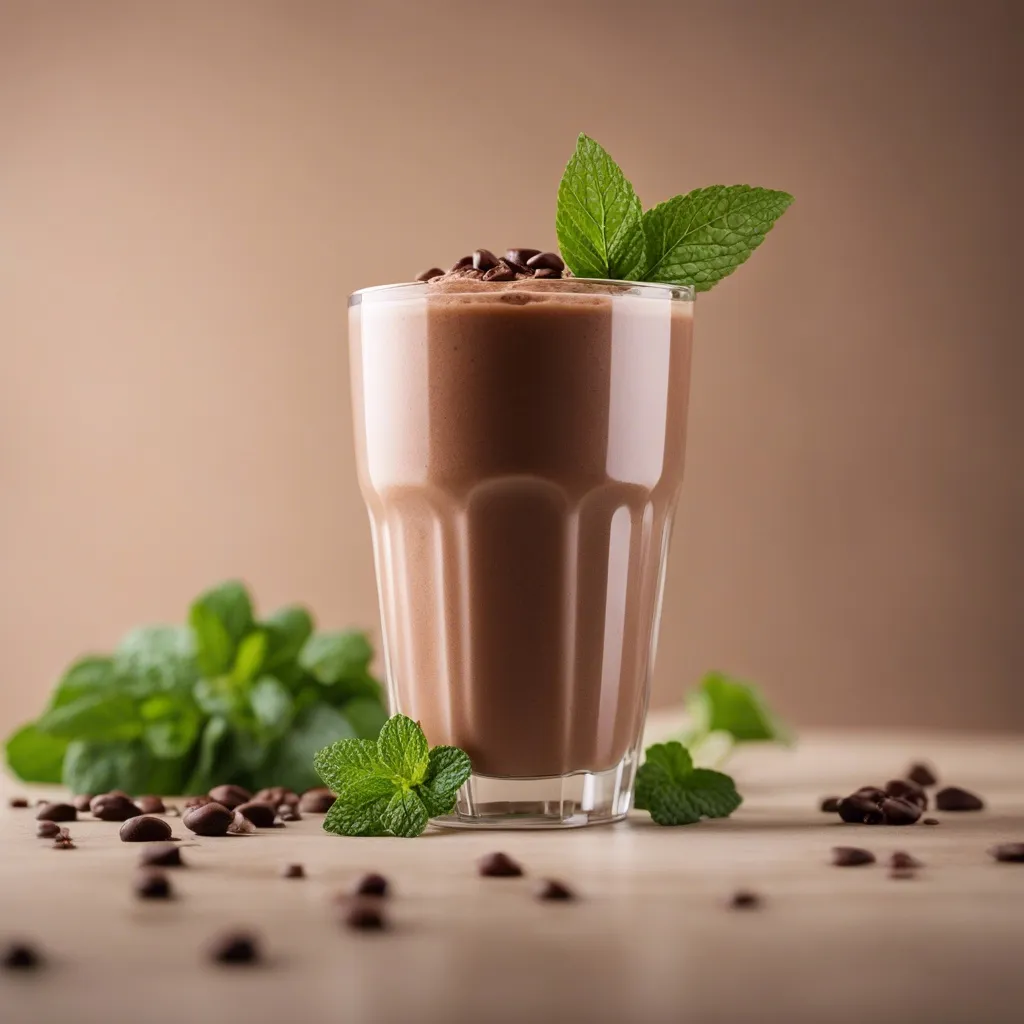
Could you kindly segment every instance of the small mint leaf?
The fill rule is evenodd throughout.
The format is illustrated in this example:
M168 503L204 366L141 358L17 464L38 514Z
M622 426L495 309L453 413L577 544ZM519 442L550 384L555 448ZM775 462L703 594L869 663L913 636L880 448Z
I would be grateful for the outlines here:
M374 775L383 771L377 756L377 744L374 740L342 739L318 751L313 758L314 768L325 785L336 793L353 781Z
M389 834L382 817L396 788L390 780L380 777L369 777L348 785L338 791L336 800L325 816L323 827L325 831L350 837L381 836Z
M789 742L789 731L774 718L757 689L752 685L730 677L720 672L709 672L703 679L699 688L687 701L695 733L702 736L712 732L725 732L736 742L766 741Z
M580 133L576 149L567 166L559 186L556 216L556 231L562 255L569 268L576 277L631 280L640 279L645 267L645 239L642 222L642 208L632 186L616 163L600 145L585 135Z
M775 222L794 200L789 193L744 185L728 186L717 185L695 190L685 195L677 196L647 211L643 217L647 261L644 279L648 281L692 285L699 291L707 290L742 264L762 241Z
M660 825L692 824L704 818L728 817L741 803L742 799L736 791L734 782L728 775L707 769L694 769L688 752L678 741L655 745L647 749L644 764L638 769L635 791L635 807L649 811L654 821Z
M396 714L383 725L377 739L377 755L380 763L397 778L411 785L417 785L423 781L429 764L429 748L424 734L420 726L405 715Z
M396 837L413 838L419 836L425 830L428 820L428 812L420 798L414 791L403 789L395 792L381 814L381 822L388 832Z
M451 813L454 808L458 791L472 773L471 763L467 754L458 747L448 746L438 746L430 749L428 770L422 785L417 788L417 792L424 804L430 817L435 817Z

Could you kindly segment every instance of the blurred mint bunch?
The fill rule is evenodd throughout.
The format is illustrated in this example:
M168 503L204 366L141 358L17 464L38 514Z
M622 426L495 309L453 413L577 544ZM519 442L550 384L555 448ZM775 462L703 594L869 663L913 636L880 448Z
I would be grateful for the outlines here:
M315 752L340 739L375 739L387 717L381 686L369 671L374 649L362 632L314 632L313 616L301 606L288 606L258 621L245 585L231 580L205 592L192 604L186 626L146 626L130 631L111 655L85 656L67 669L42 716L9 736L5 748L10 769L26 782L63 783L76 793L99 793L118 788L134 794L206 793L214 784L234 783L252 790L279 785L300 792L321 783L312 765Z

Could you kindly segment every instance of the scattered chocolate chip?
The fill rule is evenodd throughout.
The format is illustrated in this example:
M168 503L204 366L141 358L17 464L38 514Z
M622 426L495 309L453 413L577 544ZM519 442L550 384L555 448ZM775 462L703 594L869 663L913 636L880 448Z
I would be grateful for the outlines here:
M302 795L299 802L299 810L308 813L326 813L335 802L335 797L332 791L324 787L318 787L306 791Z
M79 812L86 812L90 811L90 804L95 794L80 794L73 797L72 803Z
M748 890L736 890L730 900L730 906L737 909L753 909L761 906L762 900L758 894Z
M861 848L840 846L832 848L833 865L843 867L860 866L875 863L877 859L872 852Z
M445 272L440 268L434 267L422 272L416 277L416 281L421 282L426 282L435 277L442 276Z
M106 821L124 821L142 814L141 809L130 799L119 793L111 793L96 795L90 803L90 810L93 816Z
M1007 863L1024 863L1024 842L1008 842L992 846L988 852L996 861Z
M38 838L54 838L58 836L62 830L56 822L49 820L43 820L37 825L36 834Z
M887 783L885 790L889 796L899 798L918 805L923 810L928 810L928 797L923 787L908 779L896 779Z
M301 815L298 811L295 806L289 803L284 803L278 807L277 812L282 821L287 822L302 821Z
M351 893L355 896L387 897L389 886L388 880L382 875L377 873L367 873L359 878L352 887Z
M170 899L173 893L171 884L167 876L160 871L146 870L139 873L135 883L135 893L139 898L148 899Z
M195 795L184 798L183 805L186 809L188 809L205 805L215 801L207 795Z
M939 820L933 817L930 817L922 819L922 824L928 826L936 826L940 824Z
M54 838L53 847L56 849L60 849L64 850L77 848L69 833L66 829L62 829L60 833Z
M561 272L548 268L538 268L533 275L535 279L559 279L561 276Z
M872 824L878 824L882 822L883 816L879 803L872 798L856 794L840 799L838 806L838 812L843 821L849 823Z
M294 863L285 866L282 870L281 874L283 878L301 879L306 877L304 868L302 864Z
M345 922L348 927L357 930L383 930L386 926L385 918L380 900L360 899L355 899L348 905L345 915Z
M8 802L9 807L13 809L23 809L29 806L28 800L23 797L11 797Z
M77 820L77 810L73 805L64 803L44 803L40 808L36 815L36 820L56 822Z
M885 799L881 805L884 824L898 826L911 825L917 822L921 816L922 810L920 806L903 799L894 797Z
M936 785L938 780L936 774L929 765L923 762L916 762L907 770L906 777L912 781L923 787L930 787Z
M207 795L214 801L229 809L234 810L240 805L249 802L252 798L250 792L242 787L229 784L213 787Z
M976 811L984 808L984 801L975 794L971 792L958 787L948 787L941 790L935 795L936 810L957 812L964 811Z
M234 819L234 813L223 805L216 802L210 802L197 807L190 808L182 817L182 824L191 831L199 835L208 836L222 836L227 834L228 830Z
M236 809L232 814L232 821L227 830L229 834L236 835L252 834L256 832L256 825Z
M505 258L511 263L519 264L526 267L528 260L541 254L540 250L529 248L510 248L506 250Z
M496 266L498 262L497 258L491 251L484 249L477 249L472 256L472 267L476 270L483 272L487 272Z
M897 851L892 854L890 860L890 865L893 870L911 870L925 866L922 862L908 853L903 851Z
M235 809L236 813L241 814L258 828L269 828L275 825L276 812L274 806L270 804L254 801L238 805Z
M576 895L573 890L563 883L554 879L545 879L541 884L537 891L537 898L541 900L562 901L570 901L575 899Z
M143 815L127 819L121 826L119 830L119 836L122 842L147 842L166 841L171 838L172 832L170 824L161 818Z
M258 942L253 936L245 933L234 933L222 936L212 942L209 948L209 955L212 960L219 963L229 965L250 964L258 962L261 958Z
M144 849L140 854L139 863L141 867L179 867L184 866L179 847L173 843L165 842Z
M824 797L820 803L820 811L828 813L836 813L839 809L840 797Z
M148 795L137 798L136 803L144 814L162 814L166 813L166 807L161 797L153 795Z
M519 864L503 852L496 852L483 857L478 863L479 874L486 877L518 877L523 875L523 870Z
M12 943L5 948L3 959L4 967L10 969L32 969L41 965L42 959L39 953L30 945L23 943Z
M529 258L525 264L532 270L546 269L559 272L563 271L565 266L564 262L559 255L549 252L543 252Z

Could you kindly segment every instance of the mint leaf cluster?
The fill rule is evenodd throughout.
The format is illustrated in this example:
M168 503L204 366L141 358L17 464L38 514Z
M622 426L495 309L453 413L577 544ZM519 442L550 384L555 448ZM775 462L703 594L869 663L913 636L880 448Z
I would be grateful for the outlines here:
M733 271L748 258L793 200L789 193L745 185L706 187L668 200L645 212L629 181L609 154L595 141L582 133L559 186L555 228L563 258L574 276L687 285L704 292Z
M375 836L416 837L424 831L430 818L450 813L454 808L458 790L471 775L469 755L457 747L441 746L429 748L421 726L404 715L396 714L383 725L376 741L364 739L342 739L319 751L314 758L314 766L321 779L336 795L336 802L327 813L323 826L326 831L344 836Z
M689 751L678 740L647 747L644 761L637 773L634 802L636 808L649 811L654 821L663 826L694 824L702 819L727 817L743 803L731 777L721 772L703 768L695 768Z
M791 742L791 733L772 713L755 686L713 670L705 675L698 689L687 697L687 707L691 720L691 726L686 737L686 745L692 750L713 735L722 735L732 744L759 741L785 743Z
M205 792L218 783L235 783L254 790L278 784L299 791L319 784L311 763L315 751L340 736L374 738L387 717L380 685L369 671L374 649L360 632L314 632L314 619L306 609L294 604L259 619L246 586L231 580L202 593L190 606L187 625L146 626L130 631L111 654L83 656L63 674L42 717L12 734L5 745L11 770L27 782L62 783L76 792L104 792L117 787L133 793Z

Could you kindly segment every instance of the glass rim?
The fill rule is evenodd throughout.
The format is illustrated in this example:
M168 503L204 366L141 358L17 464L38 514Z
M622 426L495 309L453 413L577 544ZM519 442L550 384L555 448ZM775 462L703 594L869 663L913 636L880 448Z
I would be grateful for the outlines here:
M570 277L555 279L525 279L513 282L489 282L472 280L472 286L463 291L442 292L443 295L480 295L489 291L500 292L526 289L509 289L509 284L521 285L547 292L562 292L569 294L589 294L589 289L566 288L566 286L582 284L600 286L602 290L612 288L611 297L626 295L650 299L668 299L674 302L695 302L696 286L665 283ZM413 281L371 286L356 290L349 295L348 307L358 306L367 300L374 301L422 295L432 282Z

